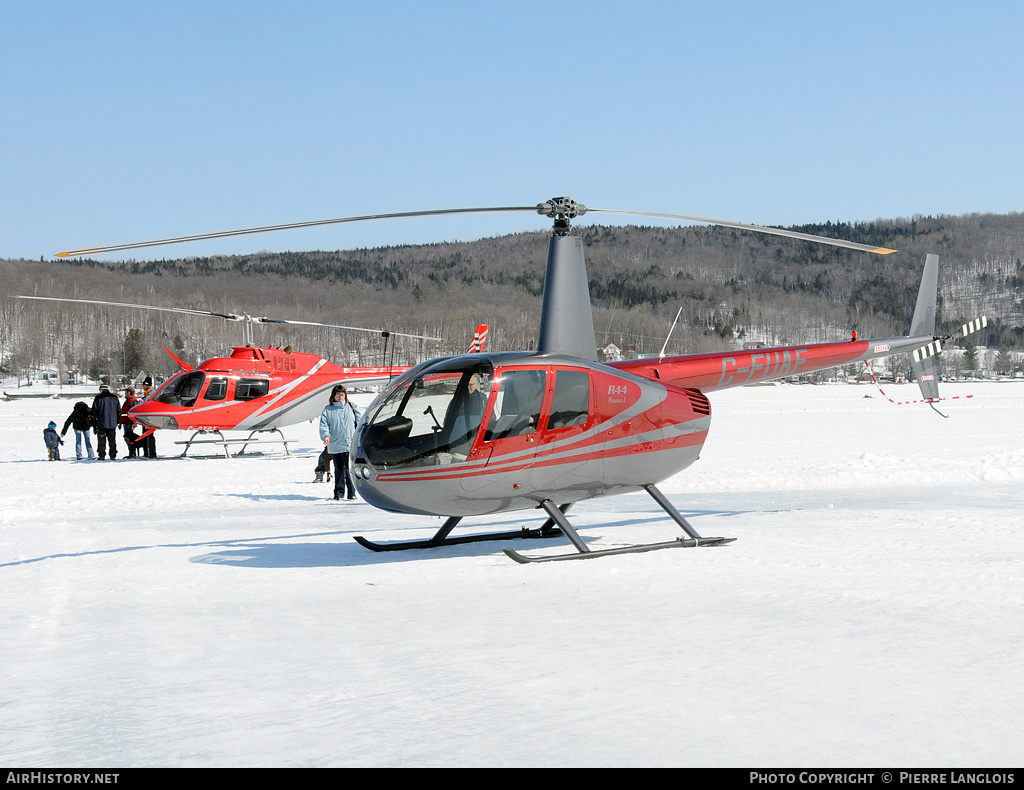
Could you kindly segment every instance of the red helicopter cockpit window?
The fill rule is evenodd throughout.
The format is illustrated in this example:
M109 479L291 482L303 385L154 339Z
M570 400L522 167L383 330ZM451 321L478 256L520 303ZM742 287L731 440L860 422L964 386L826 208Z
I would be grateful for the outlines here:
M194 406L201 390L206 377L205 373L198 371L184 371L171 378L154 398L155 401L188 408Z
M227 392L227 379L222 377L215 377L210 379L210 382L204 395L204 400L215 401L224 400Z
M489 441L530 434L538 430L540 415L545 393L546 370L510 369L501 372L499 388L494 408L484 438Z
M265 379L257 379L239 378L236 384L234 400L250 400L267 395L269 391L269 381Z
M390 466L419 466L458 463L466 460L480 427L490 389L491 366L489 362L455 359L442 362L418 370L399 381L393 389L384 393L382 401L363 429L362 447L369 462Z

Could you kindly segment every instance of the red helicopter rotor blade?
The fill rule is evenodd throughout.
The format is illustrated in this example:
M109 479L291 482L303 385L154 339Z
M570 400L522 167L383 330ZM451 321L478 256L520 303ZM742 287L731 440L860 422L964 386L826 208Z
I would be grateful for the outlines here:
M220 313L211 311L172 307L157 306L94 300L35 296L17 295L13 298L114 306L203 316L218 317L232 321L250 321L256 323L274 323L335 328L379 334L383 336L389 335L437 341L443 338L396 332L380 329L373 329L353 326L304 321L277 319L244 315Z

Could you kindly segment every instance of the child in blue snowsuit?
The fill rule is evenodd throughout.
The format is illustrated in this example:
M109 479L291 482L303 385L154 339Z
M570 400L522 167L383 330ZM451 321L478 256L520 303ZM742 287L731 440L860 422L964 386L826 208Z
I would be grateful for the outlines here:
M43 432L43 437L48 453L48 460L53 461L60 461L59 446L64 443L56 429L56 423L51 421Z

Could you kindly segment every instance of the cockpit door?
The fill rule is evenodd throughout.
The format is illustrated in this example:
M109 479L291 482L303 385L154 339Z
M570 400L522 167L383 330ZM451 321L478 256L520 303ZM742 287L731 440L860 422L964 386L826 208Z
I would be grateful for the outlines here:
M540 445L530 472L530 485L535 488L560 487L570 480L573 486L584 479L600 480L603 475L603 460L599 454L600 437L593 436L588 440L585 435L596 420L592 406L592 385L589 370L560 368L552 370L548 377L549 394L541 419Z
M462 478L463 490L472 491L486 485L492 471L521 472L531 464L540 446L539 438L541 434L539 429L547 400L547 370L543 368L520 368L516 367L496 373L491 395L484 416L483 432L478 438L469 460L486 460L486 472L468 474Z

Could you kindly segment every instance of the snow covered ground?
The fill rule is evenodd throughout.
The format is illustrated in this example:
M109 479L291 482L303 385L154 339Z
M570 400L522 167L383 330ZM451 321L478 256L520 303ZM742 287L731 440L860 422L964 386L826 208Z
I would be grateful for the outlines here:
M947 420L925 407L894 406L869 386L765 386L713 394L712 432L699 463L661 486L702 534L737 537L727 548L674 550L522 567L505 558L499 542L377 556L352 542L355 533L381 540L428 537L440 520L388 515L361 503L333 502L329 486L311 484L317 440L311 423L286 429L301 457L175 459L174 434L158 434L159 460L47 463L41 433L50 418L62 425L72 400L0 402L0 763L25 766L568 765L838 766L1018 766L1023 762L1024 598L1024 383L944 384L943 394L976 396L941 404ZM670 539L679 531L644 493L580 503L571 516L593 548ZM532 512L470 521L473 531L540 523ZM918 397L914 388L889 385L885 392L899 401ZM568 547L541 541L516 547L538 554ZM72 431L62 453L74 459Z

